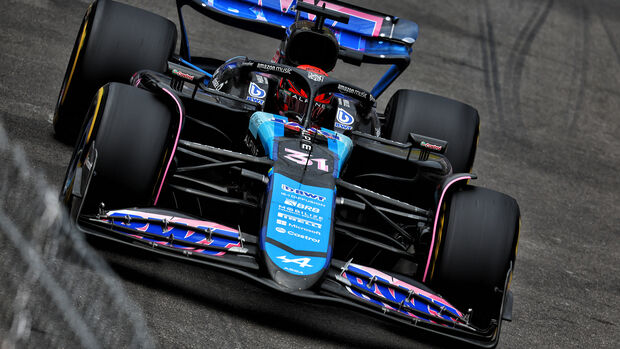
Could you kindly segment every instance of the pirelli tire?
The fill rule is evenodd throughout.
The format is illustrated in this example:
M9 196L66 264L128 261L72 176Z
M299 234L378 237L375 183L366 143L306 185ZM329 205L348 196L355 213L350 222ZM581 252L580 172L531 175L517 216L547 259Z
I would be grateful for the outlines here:
M520 211L516 200L508 195L484 188L467 185L448 195L438 223L437 242L434 249L434 257L430 271L430 287L461 309L473 309L472 320L475 325L485 328L489 325L491 320L500 316L501 302L508 271L514 267L518 244L520 220Z
M109 0L99 0L92 3L87 10L76 38L62 84L56 106L53 122L54 131L58 139L67 143L73 143L77 137L91 100L96 91L107 82L121 82L128 83L132 75L138 70L147 69L160 72L164 71L175 46L177 33L175 24L163 17L135 7Z
M464 103L444 97L424 92L409 90L398 90L389 101L384 114L386 119L383 128L384 137L401 142L407 142L410 132L443 140L449 143L445 154L452 166L454 173L470 173L473 166L478 141L479 129L479 116L476 109Z
M172 120L173 114L169 106L158 96L148 91L120 83L110 83L103 86L95 96L81 135L81 151L76 149L76 154L81 153L82 161L74 161L74 164L85 163L89 152L96 151L93 174L84 198L86 210L92 210L103 202L107 208L116 208L152 205L158 192L158 188L162 181L163 169L166 164L165 157L171 145L171 128L175 125Z

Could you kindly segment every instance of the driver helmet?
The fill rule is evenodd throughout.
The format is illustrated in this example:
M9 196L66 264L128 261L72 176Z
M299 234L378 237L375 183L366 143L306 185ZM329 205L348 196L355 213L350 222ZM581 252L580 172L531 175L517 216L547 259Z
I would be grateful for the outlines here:
M281 78L278 85L276 99L281 114L290 118L292 116L297 118L296 122L301 122L308 105L308 95L299 85L287 78ZM325 93L315 96L311 117L311 126L326 126L326 117L331 109L332 93ZM322 69L309 65L303 65L296 67L307 71L325 76L328 76Z

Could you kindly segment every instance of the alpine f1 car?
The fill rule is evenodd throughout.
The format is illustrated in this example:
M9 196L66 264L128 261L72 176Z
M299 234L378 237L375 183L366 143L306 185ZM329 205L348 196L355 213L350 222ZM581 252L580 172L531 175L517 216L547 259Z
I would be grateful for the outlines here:
M497 344L502 320L511 319L512 295L509 288L517 251L520 215L517 201L506 195L469 184L478 139L479 115L473 107L451 99L412 90L399 90L391 97L383 113L376 110L376 100L410 63L411 47L417 37L418 25L405 19L337 1L253 0L177 0L181 36L180 53L175 54L177 27L165 18L124 4L100 0L89 6L77 36L57 103L53 126L59 139L76 144L60 196L79 229L85 233L237 273L273 289L312 301L333 301L398 322L489 348ZM217 21L281 40L271 61L237 57L225 61L191 55L182 13L188 6ZM339 59L346 63L390 65L370 92L329 76Z

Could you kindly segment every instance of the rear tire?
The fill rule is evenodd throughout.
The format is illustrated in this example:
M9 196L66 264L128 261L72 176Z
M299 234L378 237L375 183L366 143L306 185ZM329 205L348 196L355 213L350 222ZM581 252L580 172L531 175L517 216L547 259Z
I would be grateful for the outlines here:
M520 212L516 200L502 193L480 187L466 186L462 190L454 192L449 199L440 221L443 222L438 232L438 239L435 251L437 257L432 266L430 275L432 288L461 309L473 309L473 322L482 327L488 326L491 319L497 317L501 304L501 298L510 262L514 265L518 241Z
M428 93L410 90L399 90L392 97L388 103L385 112L386 122L383 129L384 137L401 142L407 142L409 133L415 133L447 141L448 147L445 154L452 166L454 173L468 173L472 170L478 140L479 128L479 116L476 109L466 104L451 99Z
M71 143L75 141L92 98L98 88L108 82L127 82L136 71L146 69L161 72L165 71L168 59L172 53L176 42L176 27L171 21L147 11L113 1L99 0L90 5L85 15L70 58L57 102L53 123L56 137L64 142Z

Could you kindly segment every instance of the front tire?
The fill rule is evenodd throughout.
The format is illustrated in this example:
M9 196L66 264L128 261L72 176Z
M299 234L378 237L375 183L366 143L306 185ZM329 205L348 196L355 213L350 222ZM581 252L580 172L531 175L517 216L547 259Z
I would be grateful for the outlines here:
M81 139L76 149L68 170L62 195L67 205L71 205L70 195L69 191L77 173L76 168L86 164L89 151L96 150L96 161L93 169L94 173L85 197L84 209L92 211L102 201L107 208L121 208L152 205L159 185L162 179L165 156L170 146L170 132L173 114L167 105L155 94L133 86L117 83L111 83L102 87L93 100L88 119L83 128Z
M147 11L113 1L99 0L90 5L81 24L67 68L57 102L53 123L56 137L66 143L74 142L78 134L92 97L101 86L108 82L127 82L136 71L146 69L161 72L165 71L168 59L172 53L176 42L176 27L171 21Z
M488 326L491 319L496 318L501 307L501 298L510 264L514 267L519 234L520 211L516 200L504 194L488 189L466 185L463 189L453 192L447 203L439 222L435 251L436 257L431 267L430 282L433 289L443 295L449 301L463 309L473 308L473 322L482 327Z

